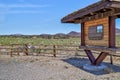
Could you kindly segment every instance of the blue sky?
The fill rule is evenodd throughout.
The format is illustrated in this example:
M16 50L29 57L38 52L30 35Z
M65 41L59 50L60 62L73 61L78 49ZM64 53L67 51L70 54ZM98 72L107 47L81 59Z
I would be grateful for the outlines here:
M67 33L71 31L75 31L80 32L80 24L64 24L60 22L61 18L62 18L68 14L82 8L98 1L100 0L0 0L0 35L5 34L25 34L29 35L34 34L44 34L42 33L50 34L63 33ZM120 20L119 21L118 19L116 23L119 28Z

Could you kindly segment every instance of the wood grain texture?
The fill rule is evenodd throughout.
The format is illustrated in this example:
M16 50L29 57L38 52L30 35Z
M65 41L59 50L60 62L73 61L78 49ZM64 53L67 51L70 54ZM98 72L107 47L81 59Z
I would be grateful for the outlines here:
M89 21L85 22L85 26L84 24L85 30L85 44L88 45L102 46L108 46L109 44L109 19L110 18L106 17L101 19ZM93 26L97 26L95 25L103 25L103 39L101 40L90 40L88 37L88 35L89 31L88 33L89 27Z

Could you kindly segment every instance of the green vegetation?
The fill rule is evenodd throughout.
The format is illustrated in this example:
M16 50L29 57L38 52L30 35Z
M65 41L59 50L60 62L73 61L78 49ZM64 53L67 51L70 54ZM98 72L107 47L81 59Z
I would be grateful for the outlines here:
M0 44L3 45L17 44L30 44L37 45L42 44L46 45L53 44L59 44L57 45L64 44L64 45L71 44L75 44L79 45L80 43L80 38L75 38L61 39L48 39L35 37L34 39L34 37L30 38L18 37L7 37L5 36L3 37L4 36L0 37Z
M120 47L120 36L119 34L116 38L116 45Z
M74 37L63 39L59 39L61 38L57 39L51 38L51 39L36 37L12 37L8 36L10 37L6 36L1 36L0 39L0 45L4 45L17 44L27 44L40 45L40 44L49 45L55 44L60 45L64 44L65 45L73 45L71 44L76 45L80 45L80 38L72 38ZM120 36L116 36L116 42L117 46L120 46Z

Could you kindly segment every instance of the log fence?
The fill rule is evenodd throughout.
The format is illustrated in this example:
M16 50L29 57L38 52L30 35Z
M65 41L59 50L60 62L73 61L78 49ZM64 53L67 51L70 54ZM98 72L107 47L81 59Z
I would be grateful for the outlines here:
M35 45L21 44L10 44L12 45L4 46L0 45L0 53L5 52L11 56L12 58L15 53L16 53L19 57L20 53L24 53L25 55L29 55L30 52L39 54L43 53L46 54L50 54L54 56L55 58L57 55L58 53L59 55L58 51L74 51L75 53L79 52L83 52L85 50L83 49L79 49L79 45L46 45L40 44L42 45L37 45L33 46ZM110 58L110 63L113 64L113 57L120 57L120 54L118 53L114 54L109 54ZM85 55L78 54L78 56L79 56L88 57ZM94 52L93 50L93 53L98 54L98 52ZM33 51L30 51L31 50Z

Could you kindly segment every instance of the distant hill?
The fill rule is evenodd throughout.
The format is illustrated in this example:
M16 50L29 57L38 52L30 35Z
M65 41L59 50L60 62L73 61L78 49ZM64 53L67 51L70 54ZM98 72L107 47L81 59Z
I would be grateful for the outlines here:
M67 35L74 37L74 36L77 37L81 36L80 32L71 31L71 33L70 31Z
M80 32L72 31L70 32L66 35L72 36L76 36L77 37L81 36L81 33ZM120 29L118 28L116 28L116 35L120 35Z
M10 37L8 36L13 37L22 37L26 38L24 37L29 38L34 38L39 37L47 39L67 39L71 37L80 37L81 35L81 33L80 32L72 31L67 34L62 33L58 33L53 35L49 34L45 34L35 35L28 35L18 34L4 35L0 35L0 36L4 36L2 37L7 36ZM116 28L116 35L120 35L120 29L118 28Z
M11 36L23 36L23 34L15 33L17 34L11 34Z
M116 35L120 35L120 29L116 28Z

